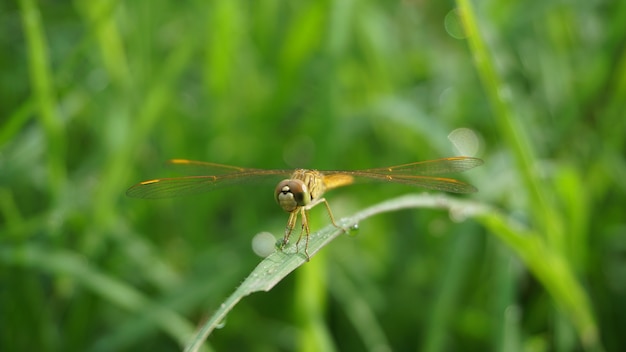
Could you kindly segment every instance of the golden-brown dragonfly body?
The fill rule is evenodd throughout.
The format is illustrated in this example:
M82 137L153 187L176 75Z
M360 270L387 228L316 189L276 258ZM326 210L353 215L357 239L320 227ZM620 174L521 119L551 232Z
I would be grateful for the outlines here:
M471 193L477 191L472 185L452 178L441 177L441 175L465 171L480 165L484 162L480 159L471 157L451 157L446 158L412 163L389 167L350 171L322 171L302 169L290 170L270 170L246 168L203 162L180 159L169 160L174 165L191 167L201 174L195 176L155 179L141 182L131 187L127 192L128 196L138 198L162 198L195 194L212 190L220 187L258 181L279 176L288 177L279 183L275 190L275 198L280 206L290 214L281 248L286 245L299 217L301 218L302 231L295 247L305 233L306 238L305 253L308 260L308 242L310 234L308 219L308 211L317 204L324 203L333 225L338 226L327 202L323 195L327 190L360 182L390 182L455 193Z
M339 227L336 223L328 202L322 196L327 188L324 175L316 170L296 169L289 179L285 179L278 184L275 190L275 196L278 203L284 210L290 213L284 238L280 246L285 246L288 242L291 234L296 224L298 216L300 215L303 231L306 235L305 253L308 259L308 241L310 233L310 229L308 221L308 210L320 203L324 203L332 222L334 226ZM346 184L352 183L353 178L346 175L343 179ZM302 236L302 232L296 243L296 248ZM329 186L336 186L337 188L338 184L333 184Z

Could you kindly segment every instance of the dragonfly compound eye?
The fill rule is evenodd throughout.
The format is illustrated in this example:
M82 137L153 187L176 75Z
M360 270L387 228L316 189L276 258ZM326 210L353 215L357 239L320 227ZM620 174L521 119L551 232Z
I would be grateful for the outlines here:
M293 212L299 207L304 206L310 203L310 197L308 189L304 182L300 180L288 179L280 182L275 189L275 197L280 206L287 212Z

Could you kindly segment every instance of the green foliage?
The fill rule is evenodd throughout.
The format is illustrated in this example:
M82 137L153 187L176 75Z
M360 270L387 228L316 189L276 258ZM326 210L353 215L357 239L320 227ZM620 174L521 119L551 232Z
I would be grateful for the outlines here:
M312 245L322 250L288 276L272 278L272 290L242 299L209 337L205 349L262 351L289 350L529 350L625 350L621 329L626 323L626 217L625 156L626 106L626 2L510 2L328 1L94 1L54 2L21 0L0 3L0 70L0 350L83 351L180 350L211 317L261 261L250 248L254 235L267 230L280 239L288 216L272 201L273 184L233 187L196 197L149 201L125 198L125 190L137 181L170 175L165 159L183 158L260 168L355 169L386 166L459 154L446 136L456 128L467 127L478 133L484 165L460 177L476 185L481 192L461 198L432 196L394 197L415 190L400 185L356 185L331 191L326 196L338 220L372 206L399 206L409 199L437 201L363 218L359 232L338 236L327 244L314 241L332 230L322 208L311 210ZM302 260L301 256L276 253L271 259ZM272 262L284 271L288 265Z

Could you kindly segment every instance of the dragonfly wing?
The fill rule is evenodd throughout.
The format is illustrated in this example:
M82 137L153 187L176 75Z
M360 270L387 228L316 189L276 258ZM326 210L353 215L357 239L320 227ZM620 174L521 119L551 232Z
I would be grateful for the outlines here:
M184 169L188 175L218 175L249 172L257 171L261 171L261 169L247 168L221 164L206 162L183 159L172 159L167 162L178 169Z
M481 159L470 157L452 157L447 158L425 161L382 168L376 168L363 170L349 171L323 171L325 181L331 188L338 187L354 183L377 182L387 182L403 184L428 189L456 193L472 193L478 191L475 187L467 183L451 178L437 176L453 173L462 172L483 164Z
M473 168L482 165L483 161L481 159L470 157L452 157L448 158L445 158L406 164L388 167L363 170L360 172L367 173L374 173L390 175L419 175L428 176L439 175L462 172Z
M246 183L253 184L276 179L279 176L289 175L289 170L256 170L246 169L246 171L222 175L200 176L192 176L156 179L141 182L128 189L126 193L129 197L150 199L174 197L192 195L211 191L215 189L233 185Z
M360 174L355 177L355 183L376 182L384 182L401 184L432 190L442 191L454 193L473 193L478 190L470 184L452 178L428 176L400 175L393 175L395 176L376 174Z

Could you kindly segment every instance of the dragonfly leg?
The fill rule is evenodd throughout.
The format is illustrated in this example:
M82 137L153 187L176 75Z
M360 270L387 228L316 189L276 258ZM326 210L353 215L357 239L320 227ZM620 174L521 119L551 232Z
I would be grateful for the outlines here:
M320 198L307 205L296 209L290 213L284 237L279 248L283 249L288 243L297 221L298 216L300 215L302 224L301 232L295 244L297 252L300 241L305 237L305 248L304 253L308 262L310 259L308 249L310 234L309 218L308 217L310 209L323 202L332 223L336 228L348 233L350 230L338 225L334 217L329 204L325 198Z
M308 252L308 248L310 233L310 229L308 219L308 208L306 207L302 207L300 213L301 213L302 223L302 229L297 241L296 242L296 251L298 251L298 246L302 238L303 234L306 236L305 241L305 248L304 252L306 257L306 261L310 261L310 257Z
M286 228L284 237L279 246L281 250L289 243L289 240L297 222L297 219L299 215L302 217L302 222L301 231L298 239L295 244L296 252L300 251L299 250L298 246L304 234L306 235L305 250L306 260L309 261L310 257L308 253L308 243L310 231L308 220L308 211L304 207L300 207L292 212L290 214Z
M292 212L291 211L285 231L285 234L280 246L281 251L286 245L287 245L292 232L295 227L297 219L298 214L297 210Z
M307 208L309 209L316 205L320 203L324 203L326 209L331 221L332 225L339 229L343 230L346 234L350 232L350 230L337 224L334 217L329 204L327 200L324 198L320 198L306 207Z

